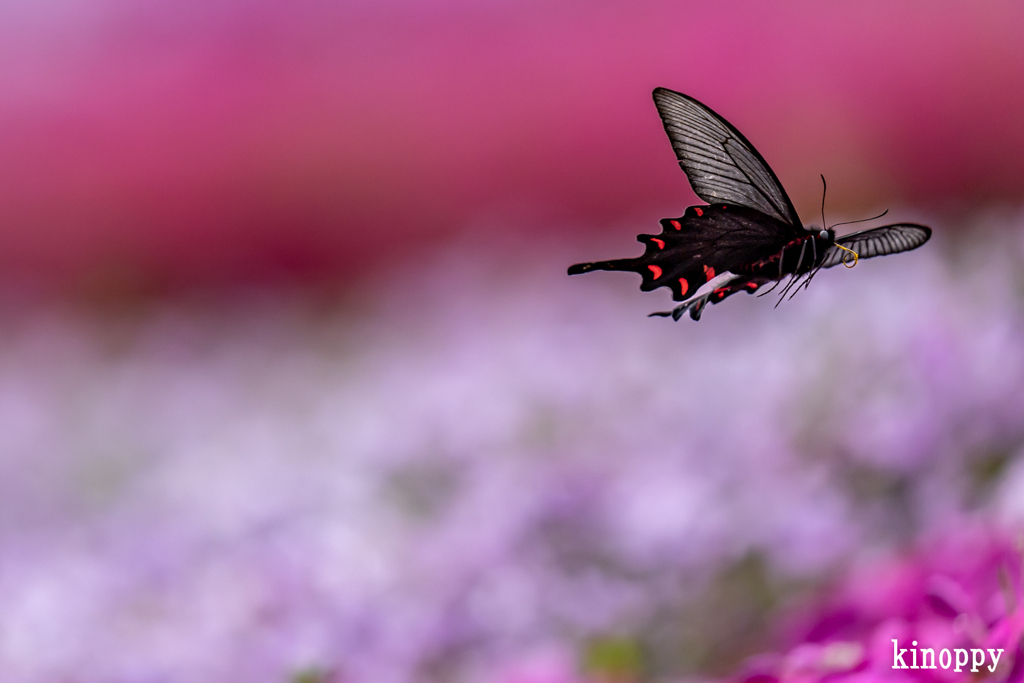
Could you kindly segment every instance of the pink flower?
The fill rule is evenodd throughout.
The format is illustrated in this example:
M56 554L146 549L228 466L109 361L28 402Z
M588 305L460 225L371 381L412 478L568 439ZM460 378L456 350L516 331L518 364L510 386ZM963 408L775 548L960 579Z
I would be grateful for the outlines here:
M925 543L906 556L855 568L833 591L798 622L790 649L782 655L763 655L750 659L735 679L749 683L801 683L824 680L875 681L953 681L986 676L1008 683L1019 683L1024 677L1024 650L1020 647L1024 626L1024 593L1021 581L1021 554L1003 536L975 531Z

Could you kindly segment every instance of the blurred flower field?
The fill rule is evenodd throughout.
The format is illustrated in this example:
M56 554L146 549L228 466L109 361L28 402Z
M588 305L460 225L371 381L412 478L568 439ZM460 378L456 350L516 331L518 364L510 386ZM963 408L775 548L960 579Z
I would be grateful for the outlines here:
M944 638L1004 638L1010 659L1021 592L1017 523L1024 515L1024 243L1021 217L1004 217L956 242L942 236L912 254L827 272L790 303L736 296L695 323L644 318L666 303L617 273L567 279L565 265L602 254L553 242L492 249L463 245L381 274L358 295L289 294L281 288L117 310L61 305L21 307L8 301L0 346L0 510L0 678L6 681L264 681L556 683L704 680L749 675L791 681L838 675L878 676L889 633L942 633Z
M1023 4L935 2L552 2L16 0L0 6L0 683L766 683L1024 680L1022 571L1024 500L1024 170ZM638 291L636 277L608 272L569 279L568 264L640 252L632 237L693 202L649 96L660 85L698 97L735 124L769 161L805 220L825 212L819 175L829 178L829 222L893 209L890 218L931 224L935 239L915 252L828 271L791 302L735 296L694 323L646 318L668 298ZM1004 650L997 670L891 669L892 640L958 652Z

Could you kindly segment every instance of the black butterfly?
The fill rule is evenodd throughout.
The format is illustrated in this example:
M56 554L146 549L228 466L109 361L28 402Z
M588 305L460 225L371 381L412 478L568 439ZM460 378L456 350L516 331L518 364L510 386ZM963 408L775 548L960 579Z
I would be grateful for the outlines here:
M820 269L844 263L851 268L860 259L912 250L924 244L931 236L931 228L911 223L894 224L836 237L834 229L804 228L793 205L772 169L742 134L718 114L691 97L659 87L652 95L680 164L697 195L709 205L689 207L681 217L660 220L663 230L658 236L641 234L636 238L647 246L641 257L572 265L567 271L571 275L597 270L621 270L637 272L643 277L642 292L665 286L671 289L674 300L683 302L672 311L650 314L678 319L686 312L698 321L706 302L716 303L739 291L756 292L770 282L775 283L763 293L769 292L787 276L791 276L779 300L796 284L792 295L807 285Z

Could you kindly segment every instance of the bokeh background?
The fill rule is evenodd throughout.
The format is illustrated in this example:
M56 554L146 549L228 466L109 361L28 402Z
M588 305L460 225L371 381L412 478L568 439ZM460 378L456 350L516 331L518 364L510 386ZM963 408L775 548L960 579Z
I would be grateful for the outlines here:
M0 678L10 681L202 681L576 683L709 680L753 670L832 673L874 661L874 641L947 622L942 638L1003 638L1021 601L1016 533L1024 511L1024 126L1024 6L1014 2L542 2L17 0L0 4ZM649 95L659 85L695 95L737 125L771 163L807 223L820 222L820 173L827 177L829 222L875 215L930 224L936 237L918 252L822 273L810 290L782 306L742 296L708 310L700 323L645 318L669 305L667 293L640 294L631 275L564 276L569 263L640 253L633 237L698 201L678 169Z

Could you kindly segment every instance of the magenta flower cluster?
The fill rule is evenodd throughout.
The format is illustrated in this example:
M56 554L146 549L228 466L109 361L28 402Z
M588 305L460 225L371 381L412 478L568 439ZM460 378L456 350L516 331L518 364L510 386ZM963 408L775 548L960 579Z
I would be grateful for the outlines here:
M1007 537L976 526L925 543L903 557L869 561L851 570L850 575L800 621L798 641L782 654L757 656L748 661L736 679L749 683L829 681L884 681L915 680L951 681L988 676L1004 683L1019 683L1024 677L1024 593L1022 589L1022 548Z

